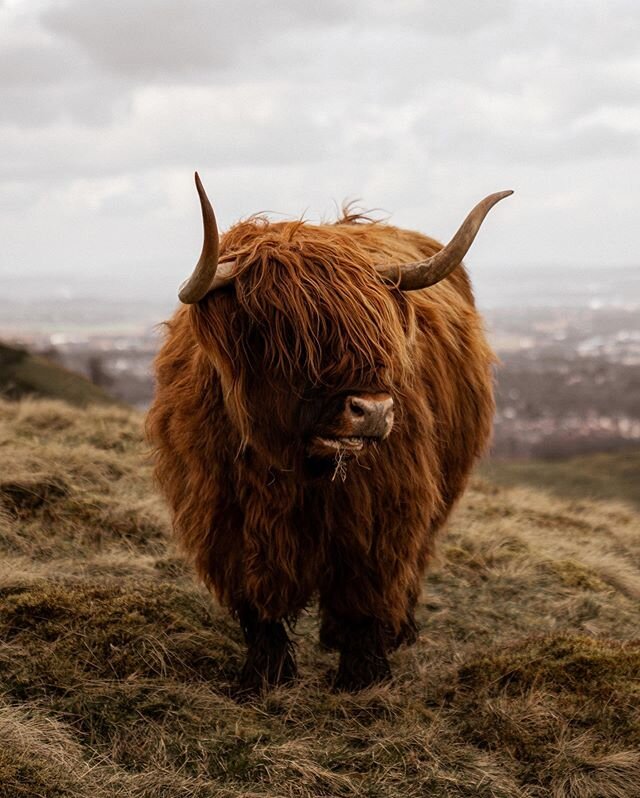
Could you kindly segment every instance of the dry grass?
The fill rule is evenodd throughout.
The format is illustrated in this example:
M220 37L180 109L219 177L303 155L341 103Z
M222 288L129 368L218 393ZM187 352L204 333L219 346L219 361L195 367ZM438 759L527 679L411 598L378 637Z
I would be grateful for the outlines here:
M356 695L331 694L326 683L336 657L318 650L314 610L301 620L297 642L302 677L292 688L279 689L249 704L234 701L232 685L243 654L238 630L208 599L167 543L167 517L152 489L137 415L111 406L78 411L60 403L26 401L0 404L0 552L0 797L199 798L225 796L458 796L504 798L633 798L640 795L640 642L640 524L629 505L575 499L568 501L526 488L501 489L477 479L441 545L441 562L428 579L418 615L423 631L417 647L394 654L394 682Z

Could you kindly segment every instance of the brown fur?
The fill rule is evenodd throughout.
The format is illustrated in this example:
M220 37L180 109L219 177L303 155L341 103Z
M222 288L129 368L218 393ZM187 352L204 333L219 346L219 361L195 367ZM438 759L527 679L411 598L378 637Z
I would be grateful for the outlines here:
M381 281L373 268L377 262L408 262L436 252L441 245L423 235L379 223L355 223L352 216L339 224L315 226L300 222L271 223L258 217L234 226L222 237L221 254L237 257L235 285L210 294L197 305L181 307L167 325L167 338L157 358L157 393L148 417L148 435L156 449L156 475L173 511L175 530L205 584L234 612L248 601L263 622L291 620L318 594L323 618L323 642L341 647L340 626L373 618L396 643L414 636L412 610L435 537L464 488L472 464L488 442L493 412L491 351L486 342L465 269L461 264L446 280L426 290L403 293ZM396 420L390 437L347 463L341 478L332 470L309 474L303 445L323 400L344 391L388 391L395 400Z

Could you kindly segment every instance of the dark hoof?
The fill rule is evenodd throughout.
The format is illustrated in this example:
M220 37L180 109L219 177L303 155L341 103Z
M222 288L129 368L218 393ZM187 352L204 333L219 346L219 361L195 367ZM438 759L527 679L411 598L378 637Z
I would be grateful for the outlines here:
M411 613L402 625L397 635L389 634L386 640L386 648L388 652L394 651L401 646L411 646L417 642L419 635L419 630L415 619Z
M343 691L354 692L391 680L391 668L385 655L347 653L343 652L340 658L340 663L333 687L335 691Z
M292 644L288 638L284 629L280 628L277 635L260 636L249 646L246 659L240 677L240 686L242 691L255 694L266 688L291 683L297 675L297 668Z

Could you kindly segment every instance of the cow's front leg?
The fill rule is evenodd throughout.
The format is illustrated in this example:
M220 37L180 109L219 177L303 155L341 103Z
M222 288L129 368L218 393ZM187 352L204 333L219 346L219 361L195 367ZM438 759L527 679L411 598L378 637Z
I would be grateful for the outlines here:
M247 645L247 654L240 678L241 689L251 692L258 692L265 687L274 686L292 681L296 677L297 670L293 648L283 623L279 621L261 621L255 608L245 602L236 611Z
M343 632L339 646L340 656L338 670L334 685L335 690L356 691L384 681L391 677L390 667L386 654L385 634L381 621L371 618L363 618L356 620L342 620Z

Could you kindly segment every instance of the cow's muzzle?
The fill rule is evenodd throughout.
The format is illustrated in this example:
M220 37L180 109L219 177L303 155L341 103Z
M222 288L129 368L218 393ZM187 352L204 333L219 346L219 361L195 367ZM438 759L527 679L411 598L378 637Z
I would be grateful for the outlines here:
M384 439L388 436L393 425L393 399L388 394L358 395L348 396L345 401L345 408L343 412L344 422L349 434L356 437Z
M337 454L357 453L363 449L367 443L384 440L392 430L394 418L393 399L388 393L370 394L360 393L346 396L341 410L330 429L314 436L312 440L309 453L319 456L331 456Z

